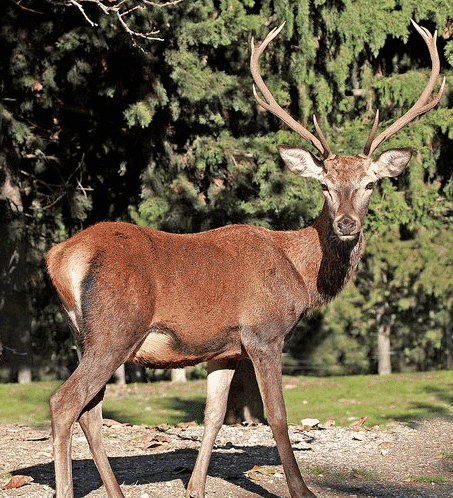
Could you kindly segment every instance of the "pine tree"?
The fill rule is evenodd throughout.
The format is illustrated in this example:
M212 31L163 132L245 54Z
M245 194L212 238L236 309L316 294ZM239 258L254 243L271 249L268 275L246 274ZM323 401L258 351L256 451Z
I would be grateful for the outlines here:
M380 109L383 127L397 118L417 99L429 73L429 57L421 39L409 23L411 17L431 29L438 28L443 73L447 78L447 89L440 105L420 120L415 121L388 142L388 147L411 146L416 152L405 176L397 181L385 181L374 196L365 232L369 242L357 279L332 306L301 324L289 349L295 357L307 361L320 373L351 373L376 371L376 306L387 302L381 321L390 323L394 368L432 368L451 363L451 288L443 277L451 272L451 227L453 194L451 152L453 114L449 106L453 58L451 8L429 0L400 0L392 5L360 0L302 2L294 0L196 0L162 8L132 9L133 1L123 2L129 31L140 34L160 28L161 43L130 34L114 15L106 15L98 5L80 1L89 20L73 4L29 1L1 4L2 26L0 33L2 157L1 196L3 246L1 304L4 312L10 280L9 261L17 252L27 277L21 284L27 289L28 329L36 362L65 376L65 366L76 360L64 323L45 278L42 255L51 244L98 220L131 220L151 227L177 232L199 231L231 223L252 223L276 229L296 229L309 224L321 206L319 187L308 180L303 182L286 172L276 153L276 144L299 144L301 140L254 102L248 65L250 36L261 39L271 28L286 20L285 28L261 61L262 72L275 97L309 129L315 112L335 153L357 153L363 148L376 108ZM19 204L6 194L7 177L21 199ZM442 255L434 261L427 256L438 246ZM57 360L48 358L47 351L58 351ZM413 268L404 263L413 258ZM14 203L23 207L15 213Z

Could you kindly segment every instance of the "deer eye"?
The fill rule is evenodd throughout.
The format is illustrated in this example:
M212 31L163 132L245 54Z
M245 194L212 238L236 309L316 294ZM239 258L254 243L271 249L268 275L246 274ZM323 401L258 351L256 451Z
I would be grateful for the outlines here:
M372 190L374 187L374 182L371 182L367 184L365 188L368 190Z
M324 191L328 191L328 188L326 184L322 183L321 186L322 190Z

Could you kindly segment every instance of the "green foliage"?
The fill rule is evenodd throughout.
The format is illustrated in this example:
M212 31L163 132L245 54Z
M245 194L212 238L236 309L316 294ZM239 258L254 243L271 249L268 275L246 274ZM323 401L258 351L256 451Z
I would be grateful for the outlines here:
M51 244L96 221L121 219L176 232L198 231L232 223L252 223L276 229L296 229L311 223L323 201L316 182L298 179L285 171L276 151L276 144L299 145L301 139L254 102L249 65L250 36L262 40L269 30L286 20L285 28L260 59L264 79L282 106L313 132L312 115L316 113L334 153L359 154L367 138L376 108L380 110L382 130L412 106L428 78L430 62L426 47L409 22L411 17L431 30L438 29L443 73L447 78L446 92L438 107L402 130L385 144L389 147L413 147L414 156L403 178L383 181L374 193L365 229L368 245L357 278L336 302L301 325L289 350L317 373L356 373L374 371L377 313L386 304L384 318L392 324L395 369L432 368L447 364L441 352L452 326L451 301L453 184L451 159L453 134L451 100L453 49L451 38L451 9L447 2L388 0L378 3L369 0L313 1L194 0L165 8L134 9L125 18L132 29L143 33L158 27L163 43L130 36L111 15L86 7L97 26L91 26L76 8L50 2L40 3L40 15L13 2L2 4L1 55L2 100L0 107L2 146L20 188L23 211L18 217L7 205L6 239L28 238L30 250L24 256L29 278L23 286L33 288L31 306L36 325L34 339L44 364L46 344L58 350L60 357L72 362L61 322L49 301L51 292L44 278L43 253ZM123 8L137 5L127 0Z

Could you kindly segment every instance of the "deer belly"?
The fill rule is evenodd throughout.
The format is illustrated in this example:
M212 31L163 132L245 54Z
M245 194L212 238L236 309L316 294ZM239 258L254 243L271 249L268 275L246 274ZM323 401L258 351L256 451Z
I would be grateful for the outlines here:
M129 361L145 365L151 368L177 368L195 364L215 358L220 359L237 358L243 355L243 353L237 328L233 327L227 329L218 335L211 336L201 341L189 340L186 336L184 339L173 331L161 325L153 328L140 345L129 358Z

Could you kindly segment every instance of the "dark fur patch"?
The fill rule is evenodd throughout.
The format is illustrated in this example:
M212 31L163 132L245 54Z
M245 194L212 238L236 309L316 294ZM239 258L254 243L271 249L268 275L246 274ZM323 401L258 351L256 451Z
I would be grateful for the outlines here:
M82 282L81 287L81 309L82 313L81 320L81 327L82 341L85 340L89 330L89 317L92 306L93 297L96 291L96 271L102 265L103 253L99 251L92 259L90 263L90 268Z
M81 319L81 328L82 340L86 335L89 321L89 317L92 301L92 296L95 289L96 284L96 280L94 274L90 271L82 282L81 301L82 316Z

